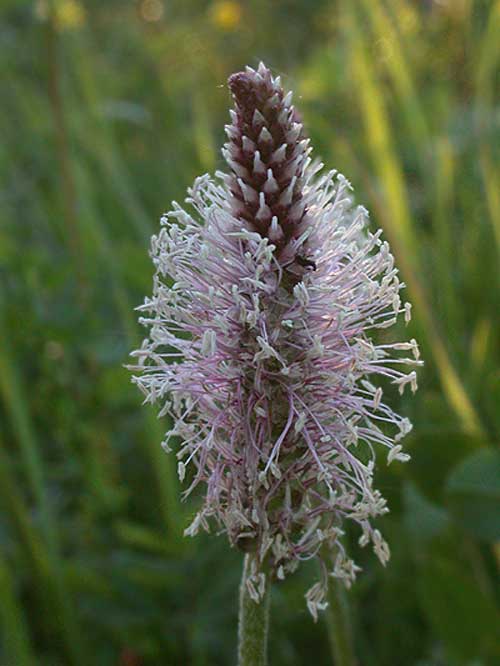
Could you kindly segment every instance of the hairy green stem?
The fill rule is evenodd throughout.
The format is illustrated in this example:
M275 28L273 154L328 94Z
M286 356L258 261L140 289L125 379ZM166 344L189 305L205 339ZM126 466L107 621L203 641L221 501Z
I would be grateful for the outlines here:
M335 666L355 666L356 662L354 655L352 640L352 633L350 615L346 591L342 582L329 576L328 595L328 599L329 605L325 612L328 629L328 634Z
M251 554L246 554L244 562L243 573L240 588L239 617L239 631L238 662L239 666L267 666L267 655L268 629L269 619L270 595L270 584L267 580L266 591L259 604L250 597L246 583L250 568Z

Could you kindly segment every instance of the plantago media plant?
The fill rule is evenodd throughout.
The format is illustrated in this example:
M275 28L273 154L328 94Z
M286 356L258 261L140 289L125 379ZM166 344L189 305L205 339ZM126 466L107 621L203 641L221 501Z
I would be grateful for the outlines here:
M226 533L230 543L245 553L240 612L240 664L265 664L266 614L269 586L295 572L301 561L317 558L321 576L304 596L313 617L326 607L329 576L351 585L359 570L345 547L345 524L355 524L362 547L370 544L383 565L389 560L389 548L372 520L388 511L385 500L373 484L376 453L385 455L387 462L408 460L400 443L412 425L386 404L379 380L416 391L415 366L421 363L416 342L379 342L372 339L377 330L390 328L401 314L408 322L412 308L399 297L402 286L389 248L380 231L369 232L367 210L354 204L348 180L315 160L300 117L276 77L263 64L232 75L228 81L234 104L223 153L227 171L199 177L188 191L187 209L173 203L173 210L164 216L160 233L152 238L151 254L155 268L153 295L139 308L149 336L135 353L134 380L146 397L174 420L163 447L170 451L168 440L173 434L182 442L177 451L179 480L187 484L186 495L201 484L204 489L203 505L185 533L190 536L214 526Z

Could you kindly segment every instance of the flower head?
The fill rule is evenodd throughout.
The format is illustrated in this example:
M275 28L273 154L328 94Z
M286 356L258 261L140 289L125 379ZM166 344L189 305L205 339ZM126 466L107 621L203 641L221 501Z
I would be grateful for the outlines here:
M359 570L345 550L344 531L347 521L358 524L361 546L370 543L384 565L389 557L389 548L371 521L388 510L384 498L373 485L376 449L386 452L387 462L408 460L399 443L412 425L388 406L376 378L416 390L416 374L400 368L421 364L416 342L375 343L373 332L390 327L402 313L408 321L411 307L402 304L399 293L402 287L387 243L381 239L381 231L369 232L367 210L353 205L350 182L334 171L321 173L322 165L312 162L302 123L279 81L264 65L230 76L229 85L235 103L223 152L229 172L197 178L188 195L189 211L177 205L163 218L160 234L153 237L151 253L156 270L153 293L140 308L150 335L136 353L135 380L149 402L160 402L162 414L170 414L175 422L168 436L177 435L183 443L177 453L180 481L188 481L187 495L201 483L205 489L203 505L186 533L191 536L215 523L236 547L253 554L249 590L259 600L268 576L281 579L296 569L300 561L316 557L323 562L324 577L305 595L313 616L323 607L328 565L324 554L335 554L332 574L350 584Z

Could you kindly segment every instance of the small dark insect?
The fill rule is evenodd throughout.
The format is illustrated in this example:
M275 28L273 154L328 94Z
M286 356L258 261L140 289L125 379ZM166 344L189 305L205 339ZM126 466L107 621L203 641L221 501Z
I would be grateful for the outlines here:
M302 266L305 267L311 267L315 271L317 267L315 262L300 255L299 254L296 258L297 263Z

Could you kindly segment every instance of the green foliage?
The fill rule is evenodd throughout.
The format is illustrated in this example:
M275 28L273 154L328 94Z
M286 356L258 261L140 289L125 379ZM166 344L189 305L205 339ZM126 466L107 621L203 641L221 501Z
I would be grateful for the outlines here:
M500 539L500 452L492 450L482 450L469 457L453 470L447 481L446 490L451 511L458 524L476 537L493 541Z
M423 571L420 588L422 606L437 634L443 642L447 652L454 663L465 664L478 657L492 663L495 658L500 658L500 650L497 639L497 632L500 620L500 616L493 602L478 586L473 576L460 565L438 556L429 562Z
M262 58L292 86L317 152L327 164L346 174L394 249L415 317L406 334L419 339L426 364L415 399L393 398L415 424L408 446L414 460L405 466L380 464L378 483L392 510L379 524L392 546L392 562L383 570L370 552L358 551L364 570L351 593L356 650L362 666L494 666L498 661L498 558L500 391L499 345L500 157L499 97L500 3L496 0L357 0L317 1L111 0L7 0L0 7L2 97L0 163L0 658L1 666L158 665L220 666L235 663L238 584L242 558L219 537L182 538L197 498L181 503L174 456L165 456L159 444L168 425L143 406L122 365L142 337L133 309L150 290L152 271L146 249L159 217L200 173L221 167L219 152L230 98L224 85L227 75ZM302 598L313 573L307 566L273 591L270 644L271 664L332 664L325 623L312 624Z

